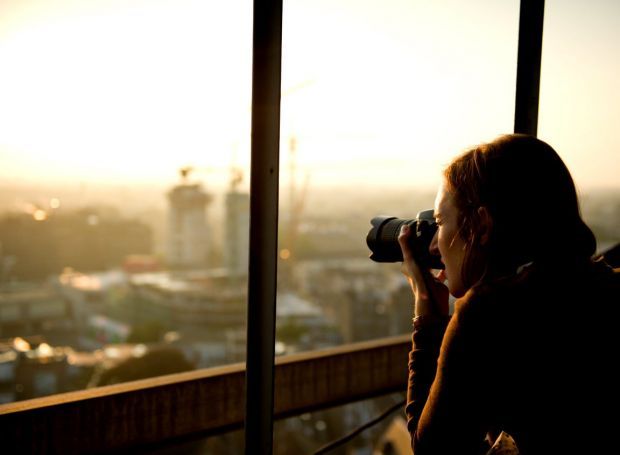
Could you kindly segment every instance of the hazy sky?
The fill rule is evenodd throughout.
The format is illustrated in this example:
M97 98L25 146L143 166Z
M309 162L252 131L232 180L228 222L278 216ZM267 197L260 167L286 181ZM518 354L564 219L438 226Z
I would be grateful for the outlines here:
M249 161L251 62L251 1L153 0L0 0L0 180L10 181L174 182L180 166L194 165L206 181L226 180L231 162L246 167ZM399 186L436 185L442 166L463 148L513 130L513 121L519 2L515 0L382 0L284 0L282 130L283 174L287 168L288 137L296 136L299 173L308 173L313 185L337 182ZM546 0L539 136L552 144L566 160L580 187L619 186L620 169L620 92L616 86L620 67L620 1Z

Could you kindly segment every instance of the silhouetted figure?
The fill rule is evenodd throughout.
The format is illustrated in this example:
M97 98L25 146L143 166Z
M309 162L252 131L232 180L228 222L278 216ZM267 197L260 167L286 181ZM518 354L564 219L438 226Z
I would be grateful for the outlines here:
M575 187L569 172L557 153L546 143L526 135L507 135L467 151L448 166L434 206L438 228L430 248L432 253L440 255L446 268L436 276L418 267L407 246L408 229L403 230L399 238L405 260L402 267L416 297L412 350L410 354L407 416L414 454L485 454L502 430L514 438L521 454L613 453L616 415L617 383L613 380L617 353L614 316L620 300L620 276L604 262L591 260L596 245L593 234L581 219ZM458 298L453 316L448 316L448 293Z

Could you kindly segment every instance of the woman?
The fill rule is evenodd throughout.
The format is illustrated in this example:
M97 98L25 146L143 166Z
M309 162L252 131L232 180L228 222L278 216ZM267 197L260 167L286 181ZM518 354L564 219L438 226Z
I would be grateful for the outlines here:
M502 430L513 437L522 455L534 453L596 453L596 447L607 444L604 431L615 420L616 408L610 404L616 388L611 379L617 356L612 314L619 302L619 276L603 263L591 260L596 245L593 234L580 217L576 190L569 172L557 153L546 143L526 135L508 135L469 150L448 165L434 205L438 229L430 247L431 253L440 255L446 269L435 276L417 266L407 245L410 232L405 226L399 237L404 259L403 268L415 296L413 347L410 354L407 416L414 454L484 454ZM448 316L448 292L457 298L454 315Z

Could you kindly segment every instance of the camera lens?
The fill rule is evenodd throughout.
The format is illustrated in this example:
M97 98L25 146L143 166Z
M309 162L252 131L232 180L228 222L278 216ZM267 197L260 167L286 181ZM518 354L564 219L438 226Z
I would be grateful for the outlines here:
M370 259L376 262L398 262L403 260L402 253L398 240L398 236L402 225L407 224L414 229L415 227L415 220L409 219L403 219L387 216L376 216L371 221L372 227L368 233L366 240L367 244L371 251Z
M412 251L417 262L423 267L442 269L443 265L439 257L430 255L429 246L437 228L432 210L426 210L418 213L416 219L402 219L391 216L376 216L371 221L372 227L368 233L366 240L368 246L371 251L370 259L376 262L403 262L402 251L398 242L401 226L407 223L415 233L409 237Z

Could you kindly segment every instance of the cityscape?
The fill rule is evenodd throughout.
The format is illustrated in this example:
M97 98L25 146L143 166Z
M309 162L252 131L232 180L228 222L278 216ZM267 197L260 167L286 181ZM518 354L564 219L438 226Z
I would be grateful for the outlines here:
M32 197L39 202L14 204L0 216L1 267L0 324L0 403L10 402L161 375L245 361L249 224L249 192L240 188L243 178L240 169L230 169L229 185L217 194L185 168L180 170L180 182L159 193L163 213L139 216L132 208L107 204L72 206L70 197ZM369 208L347 209L346 195L325 201L320 193L307 198L309 189L290 187L284 191L281 218L277 307L276 356L410 332L411 294L397 264L376 264L369 260L365 240L370 218L376 211L408 207L402 214L411 213L416 206L432 204L432 191L403 205L399 200L386 205L368 195ZM338 436L371 417L395 398L382 398L284 420L276 426L283 449L303 445L304 450ZM210 439L204 444L226 447L231 454L244 438L235 432L221 436L226 444ZM214 213L215 203L223 207Z
M167 374L245 361L249 222L249 192L242 187L243 171L231 167L228 186L214 192L189 167L180 169L180 181L159 194L163 211L146 210L149 216L130 215L123 208L105 204L66 208L62 198L48 197L48 203L20 203L0 215L0 403L5 403ZM401 334L409 333L412 310L410 292L397 264L376 264L369 260L365 239L371 217L382 212L412 218L417 210L433 207L433 191L338 191L301 187L292 180L283 191L280 218L276 342L276 356ZM313 447L372 417L395 397L382 398L285 420L275 426L283 447ZM583 215L596 233L600 252L620 242L620 192L588 192L583 198ZM231 433L201 442L197 454L206 447L227 453L242 444L242 434ZM351 198L364 199L356 206L350 206ZM365 437L379 438L378 430ZM387 432L387 422L380 429Z

